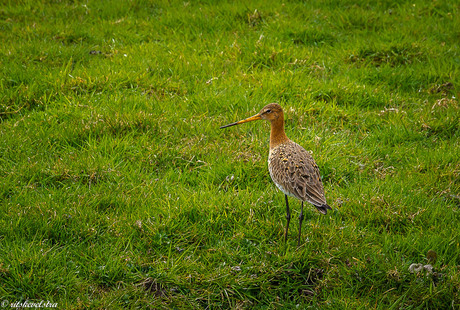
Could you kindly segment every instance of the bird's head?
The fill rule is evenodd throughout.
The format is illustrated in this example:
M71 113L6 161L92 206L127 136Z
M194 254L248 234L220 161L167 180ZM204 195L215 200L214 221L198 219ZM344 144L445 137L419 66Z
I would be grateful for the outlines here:
M221 129L224 128L244 123L262 119L272 122L278 119L279 117L283 115L283 111L280 105L276 103L272 103L267 105L257 114L248 118L241 120L237 122L226 125L220 127Z

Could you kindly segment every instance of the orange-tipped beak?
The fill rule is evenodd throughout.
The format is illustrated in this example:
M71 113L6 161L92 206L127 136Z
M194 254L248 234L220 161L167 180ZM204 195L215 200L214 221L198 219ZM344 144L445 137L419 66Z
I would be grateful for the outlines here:
M260 114L256 114L256 115L250 117L239 121L234 123L228 124L220 127L220 129L232 126L237 125L244 123L253 121L262 119Z

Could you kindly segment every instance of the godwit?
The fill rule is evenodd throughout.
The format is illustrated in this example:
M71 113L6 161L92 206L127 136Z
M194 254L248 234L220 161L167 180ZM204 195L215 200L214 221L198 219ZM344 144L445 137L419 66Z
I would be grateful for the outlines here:
M244 123L262 119L271 121L270 148L268 160L268 166L271 178L276 185L285 195L285 199L287 215L286 216L287 222L284 236L286 243L291 215L288 200L288 195L301 200L301 211L299 217L298 245L300 245L301 231L302 222L304 218L303 213L303 204L305 201L315 206L320 213L325 214L331 207L327 204L321 179L319 169L310 153L287 137L284 130L284 114L280 104L272 103L267 105L257 114L251 117L220 127L224 128Z

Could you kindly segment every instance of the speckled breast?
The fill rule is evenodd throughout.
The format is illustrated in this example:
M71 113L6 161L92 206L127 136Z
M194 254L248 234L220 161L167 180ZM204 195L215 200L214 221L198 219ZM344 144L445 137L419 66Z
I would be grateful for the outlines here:
M290 144L282 144L270 150L268 161L268 166L270 175L273 181L280 190L284 193L289 196L296 197L291 187L288 180L290 179L295 172L294 168L292 164L294 157L293 151L294 145L298 145L293 142L288 143Z

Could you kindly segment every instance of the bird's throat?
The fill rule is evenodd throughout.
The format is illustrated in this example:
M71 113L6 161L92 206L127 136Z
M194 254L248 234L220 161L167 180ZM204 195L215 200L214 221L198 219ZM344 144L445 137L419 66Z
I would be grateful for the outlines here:
M271 122L270 144L270 149L272 149L278 146L279 145L284 143L289 140L286 135L284 129L284 118L285 117L281 116Z

